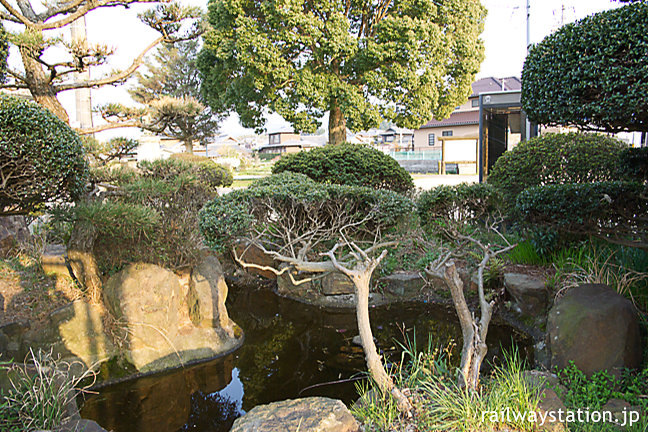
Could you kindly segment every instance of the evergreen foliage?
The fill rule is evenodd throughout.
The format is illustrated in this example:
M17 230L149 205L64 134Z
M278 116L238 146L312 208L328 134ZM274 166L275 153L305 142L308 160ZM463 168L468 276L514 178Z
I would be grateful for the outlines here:
M353 144L344 144L339 146L327 146L284 156L273 165L272 172L276 174L288 171L303 174L317 182L370 187L378 189L388 189L403 193L413 189L414 185L410 174L391 157L369 146Z
M2 188L0 188L0 215L25 214L42 209L45 203L61 200L73 200L82 193L87 180L88 168L84 156L84 148L78 135L66 124L58 119L46 109L34 103L9 96L0 96L0 172L2 176Z
M525 62L522 74L522 105L529 118L540 124L553 125L571 125L583 129L611 132L626 131L648 131L648 83L645 78L648 70L648 2L635 2L619 8L595 14L572 24L565 25L532 48Z
M244 126L262 129L265 122L263 115L265 109L278 113L292 124L296 131L313 133L320 125L319 119L329 110L329 141L338 145L345 141L346 127L352 130L366 130L379 125L384 118L404 127L417 127L431 118L445 118L470 95L472 83L483 58L483 44L478 37L483 29L485 10L477 0L345 2L335 0L283 2L260 2L248 0L211 0L209 4L209 29L205 35L205 46L199 58L206 100L216 112L237 111Z

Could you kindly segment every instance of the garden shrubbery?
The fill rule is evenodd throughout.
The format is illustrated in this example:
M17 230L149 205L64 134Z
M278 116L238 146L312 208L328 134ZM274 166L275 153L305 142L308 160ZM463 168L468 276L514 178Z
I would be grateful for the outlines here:
M88 169L81 140L73 130L46 109L34 103L8 96L0 96L0 165L3 186L0 190L0 215L23 214L42 209L44 203L60 200L73 200L81 195L86 184Z
M583 183L619 180L619 160L625 145L616 139L596 134L568 133L566 134L546 134L521 143L498 159L488 176L488 182L501 190L508 205L512 207L518 194L527 188L552 184Z
M330 145L284 156L274 164L272 172L276 174L288 171L304 174L316 182L357 186L364 186L379 189L388 189L403 193L412 190L414 186L412 179L408 172L399 165L397 161L380 151L364 145L350 144L333 146Z
M396 226L412 213L414 206L411 200L402 195L392 191L371 189L366 187L318 183L301 174L286 172L259 180L246 189L236 190L226 195L218 197L206 205L201 212L200 226L209 246L221 251L232 245L237 238L245 237L255 228L262 229L265 225L268 230L279 220L291 219L292 235L298 239L300 235L315 236L320 243L329 240L337 241L341 233L350 238L375 235L375 230L378 226L383 229ZM280 237L286 233L276 232L277 245L285 246L286 238Z
M204 204L217 195L216 188L232 182L232 175L228 170L209 160L196 163L175 159L140 162L137 169L125 167L104 168L95 172L95 181L107 182L108 189L97 198L77 203L74 207L65 208L54 211L54 222L75 230L82 229L91 230L94 237L93 251L100 269L104 275L118 270L128 263L140 261L153 263L171 268L194 264L199 255L202 241L198 227L198 213Z
M435 222L445 221L464 222L485 218L497 212L501 206L501 195L497 189L489 184L469 184L463 183L455 186L438 186L422 193L417 202L417 209L422 226L426 227Z

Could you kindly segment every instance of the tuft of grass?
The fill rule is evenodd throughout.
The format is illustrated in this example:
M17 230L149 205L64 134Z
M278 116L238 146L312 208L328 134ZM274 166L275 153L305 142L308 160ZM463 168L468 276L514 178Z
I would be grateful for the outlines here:
M456 370L452 365L449 348L441 349L428 343L427 349L419 351L415 344L408 341L404 347L403 356L399 365L392 370L397 385L409 394L416 412L411 420L400 417L396 404L389 395L381 395L375 386L369 381L358 385L361 401L352 407L352 412L363 424L366 432L393 432L407 430L425 431L482 432L497 431L512 428L518 431L534 431L535 424L526 420L518 419L504 420L504 423L492 422L484 413L495 411L500 412L507 409L513 412L536 412L540 398L540 391L530 385L523 375L524 366L516 352L506 354L504 364L494 368L491 376L483 378L481 388L475 393L457 385Z
M0 365L6 372L8 384L0 392L0 430L8 432L19 432L33 430L48 430L58 428L67 418L67 406L75 399L80 382L93 373L89 372L75 372L75 370L84 370L79 365L62 361L54 358L51 352L37 351L36 353L31 349L25 364L4 363Z

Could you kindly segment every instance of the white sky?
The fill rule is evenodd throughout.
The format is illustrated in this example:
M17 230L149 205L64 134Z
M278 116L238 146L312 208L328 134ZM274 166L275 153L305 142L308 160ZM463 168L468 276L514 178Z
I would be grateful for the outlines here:
M482 37L485 43L486 55L478 77L495 76L499 77L520 75L526 52L526 0L482 0L482 4L488 9L485 28ZM147 7L140 5L135 5L126 10L122 7L97 10L87 16L88 39L90 43L102 43L115 48L116 52L104 72L117 68L124 68L146 46L157 37L157 33L140 22L136 15ZM621 6L621 4L610 0L531 0L531 43L537 43L561 25L561 22L568 23L596 12ZM108 87L93 91L93 105L114 102L131 103L124 86ZM235 115L231 116L221 125L221 131L236 136L252 132L241 127ZM73 121L74 115L74 97L71 91L59 96ZM271 130L288 125L277 115L270 115L266 127ZM131 135L136 132L123 129L106 133L106 136ZM206 0L180 0L188 4L199 6L206 9ZM102 70L93 70L93 76L101 75Z

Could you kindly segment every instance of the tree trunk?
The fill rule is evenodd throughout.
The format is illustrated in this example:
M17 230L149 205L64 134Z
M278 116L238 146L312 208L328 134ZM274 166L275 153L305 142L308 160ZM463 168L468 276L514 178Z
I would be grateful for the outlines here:
M346 120L340 108L339 103L337 98L334 98L331 102L330 106L328 131L329 135L328 140L329 144L334 145L343 144L346 140Z
M446 265L443 277L450 289L453 301L461 326L463 340L460 369L461 373L458 378L459 385L471 390L478 389L481 365L487 353L486 337L492 311L492 307L487 303L481 303L482 313L482 319L478 325L467 305L463 290L463 283L458 274L454 261L450 261ZM483 284L480 284L480 291L483 292ZM483 277L481 271L479 277Z
M189 154L193 154L193 140L189 139L188 140L184 140L183 142L185 149L185 153Z
M406 396L394 385L393 381L385 370L380 356L375 345L370 325L369 310L369 291L371 272L369 270L369 274L363 273L357 274L352 277L356 290L356 311L358 328L369 372L383 394L391 394L397 402L398 407L400 411L409 415L412 410L412 406Z
M44 70L42 64L36 61L33 57L29 55L28 49L23 47L20 50L25 71L25 75L29 89L35 101L49 110L60 119L69 125L69 118L67 113L57 98L56 93L50 83L49 76Z
M74 275L85 289L88 296L93 303L97 304L101 302L101 292L102 284L98 267L92 250L96 237L96 233L93 226L89 223L77 223L73 229L69 244L68 253L68 258Z

